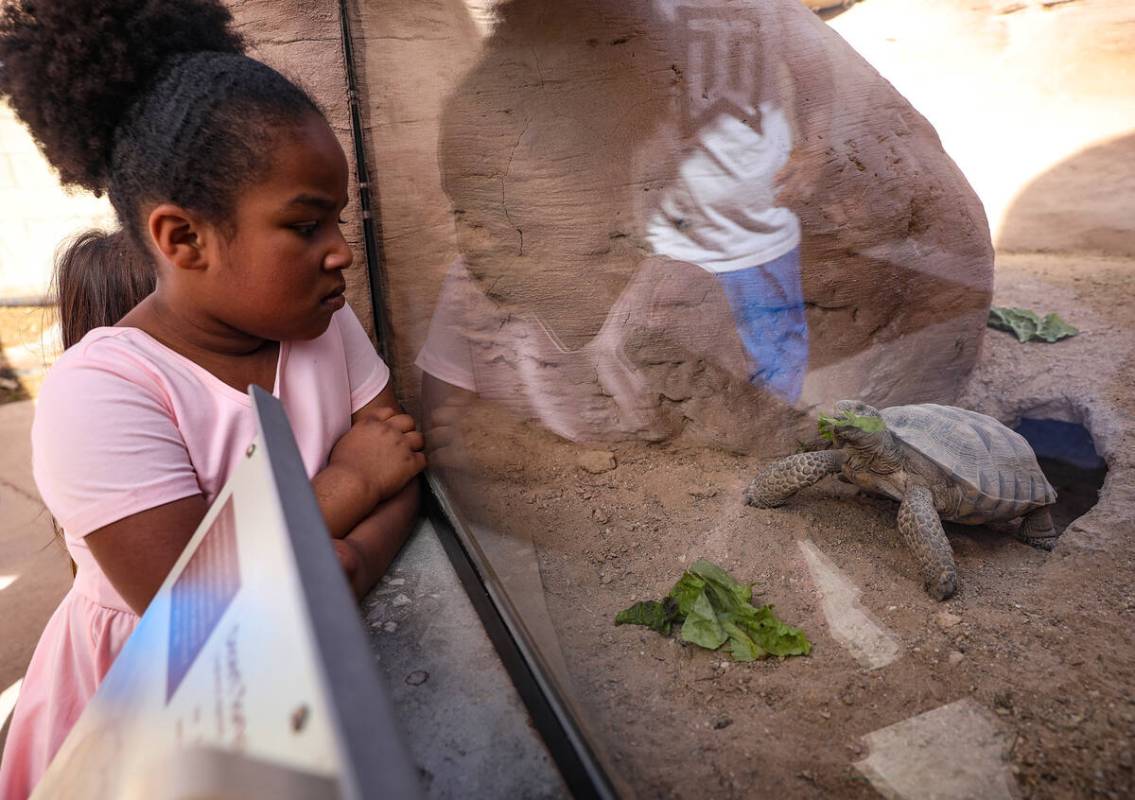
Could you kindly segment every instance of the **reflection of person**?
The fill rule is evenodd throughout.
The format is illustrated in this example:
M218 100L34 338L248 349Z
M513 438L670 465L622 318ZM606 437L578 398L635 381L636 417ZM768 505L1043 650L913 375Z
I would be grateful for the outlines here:
M626 331L615 322L616 309L632 310L642 303L643 286L632 288L646 257L633 215L632 151L669 102L652 91L652 77L668 64L664 41L627 47L606 44L626 29L659 29L639 3L614 4L572 0L550 5L532 0L515 0L499 7L499 20L480 60L446 101L438 143L443 186L453 206L460 258L450 266L418 365L423 368L425 398L476 392L571 439L603 439L627 435L652 435L657 422L620 342ZM531 77L541 73L553 79L536 84Z
M679 124L689 131L677 156L675 173L646 209L646 239L654 253L697 265L717 276L734 313L738 332L752 360L754 370L749 379L792 402L799 398L807 363L808 344L800 269L800 224L795 214L777 200L777 178L787 166L793 147L793 123L787 97L784 65L770 42L763 42L753 21L732 8L713 2L677 6L662 0L685 45L687 59Z
M0 769L0 797L21 799L31 791L256 432L245 388L253 383L274 391L284 404L345 572L359 595L376 582L410 529L417 507L416 474L423 468L422 441L410 418L398 412L384 365L343 299L343 273L353 258L336 220L347 202L348 164L323 114L305 93L272 69L245 56L228 12L218 0L185 0L144 6L125 0L60 2L15 3L0 14L0 89L32 131L65 182L108 193L123 229L155 269L153 293L137 277L135 260L111 269L121 234L81 238L61 261L63 328L81 339L66 351L44 380L32 433L35 478L46 505L61 525L77 569L76 582L48 623L25 676ZM119 321L114 303L125 291L138 303Z
M699 126L680 164L677 177L664 191L647 222L646 238L656 253L700 266L716 276L728 297L739 333L756 367L751 379L793 402L799 397L807 364L807 336L800 270L800 226L795 214L775 202L775 176L786 164L793 144L786 115L770 103L762 103L760 110L748 112L761 119L760 130L737 114L721 111L709 123Z
M461 259L449 269L418 364L425 374L426 396L437 383L488 397L572 440L666 436L659 391L626 353L625 338L645 328L655 332L685 326L720 332L719 317L728 315L733 331L715 338L675 329L675 340L705 344L689 358L709 360L788 404L799 398L809 352L800 274L800 225L794 213L776 201L777 179L789 160L794 138L784 66L762 52L759 32L733 9L714 3L679 7L664 1L619 4L616 20L611 7L577 0L555 7L520 1L506 4L483 58L448 101L441 133L442 182L454 206ZM673 273L677 262L712 278L713 290L690 278L695 295L659 301L653 290L661 275ZM682 308L700 296L701 319L692 319ZM634 49L619 46L625 30L637 31ZM743 346L740 362L731 355L736 342ZM669 87L657 77L682 76ZM556 53L540 64L539 52Z

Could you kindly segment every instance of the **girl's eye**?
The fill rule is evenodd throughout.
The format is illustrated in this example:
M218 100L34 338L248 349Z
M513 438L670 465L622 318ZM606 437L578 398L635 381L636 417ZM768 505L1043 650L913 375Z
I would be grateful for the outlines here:
M318 227L318 222L306 222L301 224L291 225L292 229L302 236L307 237L312 236Z

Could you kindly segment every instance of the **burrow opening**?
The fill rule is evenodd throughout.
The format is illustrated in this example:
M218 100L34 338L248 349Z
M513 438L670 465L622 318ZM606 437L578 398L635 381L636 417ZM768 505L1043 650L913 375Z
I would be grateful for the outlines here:
M1036 454L1039 465L1058 495L1057 500L1050 511L1057 530L1063 532L1071 522L1087 513L1097 502L1108 470L1106 462L1097 451L1090 431L1081 424L1059 420L1024 417L1013 429L1028 441Z

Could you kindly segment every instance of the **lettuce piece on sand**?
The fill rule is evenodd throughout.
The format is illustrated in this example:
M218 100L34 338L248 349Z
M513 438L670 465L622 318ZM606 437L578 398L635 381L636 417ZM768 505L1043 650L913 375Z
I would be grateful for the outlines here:
M615 620L615 625L632 624L643 625L652 629L663 635L669 635L671 631L671 626L677 617L677 604L668 597L661 602L655 601L647 601L639 602L619 613Z
M752 604L752 586L738 582L723 569L709 561L698 560L683 574L663 601L639 602L616 615L616 624L641 624L668 636L672 624L681 623L681 639L710 650L717 650L727 643L735 661L751 661L772 656L784 657L810 654L811 644L804 632L784 623L774 615L771 604L755 608Z
M1051 343L1078 334L1079 330L1067 323L1055 313L1050 313L1042 318L1035 312L1027 309L1003 307L991 307L987 324L995 329L1011 332L1022 342L1037 340Z

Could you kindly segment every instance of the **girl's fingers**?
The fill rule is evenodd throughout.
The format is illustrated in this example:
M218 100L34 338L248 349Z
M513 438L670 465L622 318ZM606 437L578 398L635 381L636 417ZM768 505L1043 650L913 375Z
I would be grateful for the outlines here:
M385 422L400 414L400 412L393 408L383 406L379 406L368 411L366 416L381 422Z
M408 414L401 413L391 417L384 422L402 433L408 433L416 429L416 424L413 418Z
M441 449L454 443L457 439L457 432L451 427L439 427L431 430L428 436L427 443L431 451Z
M423 450L425 443L423 435L417 431L412 431L405 434L404 440L411 450L418 451Z
M445 426L452 425L459 421L467 411L466 409L452 406L441 406L432 412L430 419L432 426Z

